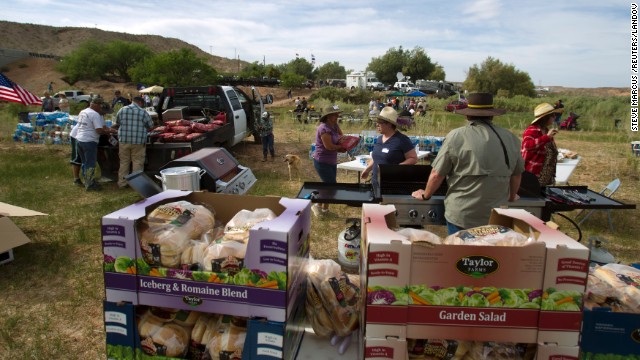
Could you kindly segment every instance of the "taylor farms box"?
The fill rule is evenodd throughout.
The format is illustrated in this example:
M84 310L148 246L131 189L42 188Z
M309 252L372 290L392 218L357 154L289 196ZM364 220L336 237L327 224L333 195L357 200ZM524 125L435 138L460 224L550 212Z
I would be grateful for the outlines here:
M395 338L403 341L406 337L407 307L407 295L404 290L409 283L410 269L411 243L403 236L390 229L395 227L395 207L391 205L363 204L362 214L361 257L361 288L363 292L361 311L360 339L364 339L361 346L368 346L374 338L379 343L380 339ZM377 356L372 355L364 358L384 358L383 355ZM378 354L365 349L360 353ZM380 355L389 353L381 350Z
M535 241L523 246L436 245L414 242L412 247L407 330L407 339L448 339L524 343L536 343L546 250L543 243ZM495 226L491 228L483 227L481 231L501 231L502 227ZM481 235L470 228L467 234L476 236Z
M543 296L541 306L539 325L538 342L554 344L571 347L578 346L582 317L582 300L584 296L587 280L589 265L589 249L580 243L554 228L547 226L542 220L523 210L515 209L494 209L490 221L492 223L507 226L518 221L525 222L538 233L537 239L546 245L546 261L543 285Z
M538 344L536 356L536 360L578 360L580 355L579 356L580 350L578 346L559 346L554 344L547 343L543 344Z
M108 301L128 301L139 304L248 317L263 317L269 320L284 322L292 312L295 304L301 297L305 275L303 271L309 253L310 204L308 200L273 197L242 196L200 192L194 193L171 190L159 194L103 217L103 247L105 255L105 282ZM162 243L153 245L145 240L145 220L156 208L178 201L184 201L211 209L217 222L225 224L242 210L270 209L277 217L259 223L250 228L248 238L236 243L247 247L242 256L221 254L208 268L185 264L184 247L175 252L175 247L162 248ZM193 212L186 211L170 224L185 222L184 216L193 216Z
M629 359L640 359L640 314L632 313L612 312L610 308L600 308L596 307L590 310L585 308L582 329L580 346L582 354L581 359L597 359L601 358L606 359L612 358L620 359L624 358Z
M364 359L377 359L404 360L408 359L407 348L407 343L405 339L401 339L394 337L387 338L366 338L363 345L363 352L359 358Z

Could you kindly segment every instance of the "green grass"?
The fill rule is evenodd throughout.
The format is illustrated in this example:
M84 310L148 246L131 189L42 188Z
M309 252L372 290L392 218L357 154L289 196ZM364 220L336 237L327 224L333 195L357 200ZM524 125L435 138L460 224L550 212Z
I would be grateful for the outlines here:
M105 357L104 336L102 314L103 287L100 221L102 216L140 200L140 196L132 190L118 190L114 184L108 184L103 191L88 193L72 184L71 170L68 161L70 149L63 145L37 145L14 143L11 137L17 123L17 113L25 109L19 106L5 104L0 106L0 201L46 213L47 216L12 219L33 242L15 249L15 261L0 267L0 359L96 359ZM640 202L638 187L640 158L631 156L628 143L640 137L628 130L628 98L605 99L578 97L562 97L569 110L575 106L583 116L580 121L582 131L561 132L557 139L558 145L578 152L584 158L571 179L572 184L586 185L597 192L616 176L622 179L622 185L615 197L631 203ZM622 262L639 261L640 251L636 234L640 231L639 210L620 210L614 212L615 233L610 233L605 213L594 214L582 228L585 240L589 236L599 236L608 240L607 248ZM280 159L266 163L261 163L261 147L247 142L232 149L232 153L241 164L250 167L258 179L250 194L295 197L302 184L295 179L289 182L286 166ZM289 108L269 109L279 113L275 126L276 154L295 153L303 158L302 181L319 181L308 156L309 146L314 140L316 124L299 124L288 115ZM330 208L334 215L324 219L312 219L311 255L317 258L335 258L337 254L336 237L345 227L343 218L360 216L360 208L337 205ZM448 100L428 100L433 110L426 116L416 120L416 126L406 134L445 136L449 130L467 123L462 116L441 111ZM509 128L519 137L531 120L532 110L512 111L496 120L496 124ZM516 109L533 109L540 99L515 98L504 101L505 107ZM375 128L365 122L341 125L345 133L357 133ZM575 238L576 233L567 222L558 217L554 217L564 231ZM355 182L355 173L339 171L339 182ZM346 113L358 108L366 109L367 104L339 104ZM618 116L623 119L624 129L614 129L608 120ZM321 100L313 103L318 109L330 102Z

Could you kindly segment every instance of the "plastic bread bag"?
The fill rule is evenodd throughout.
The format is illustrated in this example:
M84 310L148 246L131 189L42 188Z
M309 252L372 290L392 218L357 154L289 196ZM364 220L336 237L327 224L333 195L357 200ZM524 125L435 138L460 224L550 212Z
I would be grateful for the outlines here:
M183 251L188 247L190 240L187 233L171 226L165 226L153 228L144 228L140 232L140 244L143 257L147 263L152 266L161 266L171 268L177 268L180 264Z
M425 242L431 244L437 245L438 244L442 244L442 239L437 235L431 232L422 229L408 228L401 228L395 232L404 236L413 243L420 242Z
M187 233L186 236L190 239L199 239L202 234L214 227L215 217L213 211L202 205L195 205L187 201L184 200L160 205L153 210L146 218L149 228L154 229L161 227L174 227L176 230L181 229Z
M458 340L422 339L412 339L408 338L407 343L409 359L442 360L461 360L468 351L473 343L472 341Z
M271 220L277 217L273 211L267 208L259 208L253 211L245 210L244 209L240 211L226 224L224 231L224 241L241 241L246 242L249 237L249 230L255 225L261 222Z
M619 301L624 312L640 313L640 270L633 267L621 264L606 264L593 270L592 274L614 289L610 294Z
M241 326L242 323L246 324L246 320L243 321L241 318L230 318L226 317L220 325L219 325L217 333L210 339L207 345L207 350L211 360L234 359L241 359L247 331L246 326Z
M228 273L232 275L241 270L244 266L244 260L247 248L247 243L235 241L223 241L219 239L207 246L200 264L202 269L208 271Z
M149 337L142 339L140 344L142 351L148 355L157 356L164 356L174 358L183 358L187 354L190 338L190 334L184 327L174 323L171 322L165 323Z
M466 245L489 246L525 246L536 239L532 234L528 237L507 227L499 225L485 225L459 231L453 234L448 236L444 239L443 243L449 245Z
M307 297L305 305L312 326L317 335L323 337L329 337L331 346L336 346L339 354L345 353L352 341L352 333L358 328L358 303L361 289L342 272L339 264L332 260L315 260L311 259L307 268Z
M536 344L486 342L476 341L478 342L473 342L469 350L463 358L465 360L532 360L535 355Z

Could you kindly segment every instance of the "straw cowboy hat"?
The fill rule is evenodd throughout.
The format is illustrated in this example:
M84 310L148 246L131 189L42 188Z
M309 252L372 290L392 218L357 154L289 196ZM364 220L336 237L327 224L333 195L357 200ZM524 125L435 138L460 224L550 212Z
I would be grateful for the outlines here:
M471 93L467 98L468 103L468 107L464 109L456 110L456 114L471 116L497 116L502 115L506 113L506 109L498 109L494 108L493 101L493 95L489 93Z
M555 113L560 113L564 110L554 108L554 106L548 103L542 103L538 105L537 105L534 110L534 115L535 119L531 122L532 125L544 117L550 114Z
M323 109L322 114L323 114L320 119L321 122L324 122L327 116L332 114L336 114L342 113L342 112L337 105L330 105L324 108Z
M398 113L392 107L386 106L382 109L382 111L377 115L377 119L379 119L390 123L396 126L398 125L397 123Z

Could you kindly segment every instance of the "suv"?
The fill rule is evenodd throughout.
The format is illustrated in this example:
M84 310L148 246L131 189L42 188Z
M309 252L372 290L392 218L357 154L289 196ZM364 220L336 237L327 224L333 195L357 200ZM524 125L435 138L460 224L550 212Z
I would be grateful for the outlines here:
M59 96L62 92L65 94L70 103L83 103L88 106L91 100L91 95L86 95L80 90L65 90L63 91L59 91L50 97L53 99L54 109L59 110L59 102L60 98ZM41 97L42 101L45 97Z
M394 84L394 88L397 90L407 93L417 90L416 86L412 83L411 82L399 81Z

